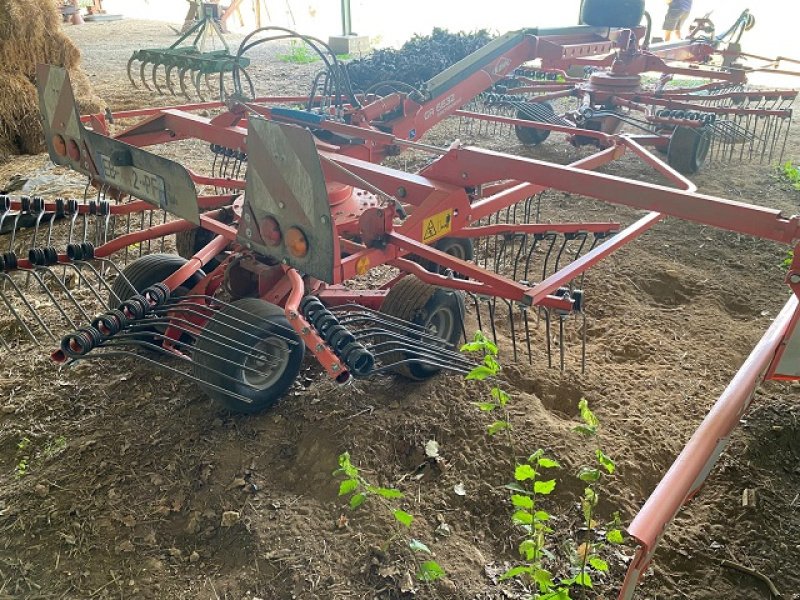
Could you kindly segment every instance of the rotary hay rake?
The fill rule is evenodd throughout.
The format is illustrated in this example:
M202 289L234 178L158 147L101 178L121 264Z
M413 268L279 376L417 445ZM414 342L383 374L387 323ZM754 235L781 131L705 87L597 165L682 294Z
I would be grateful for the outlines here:
M577 327L572 338L584 338L582 274L669 215L798 247L800 220L777 211L698 194L690 181L645 149L633 136L593 132L603 148L567 166L459 145L441 149L415 140L545 47L567 34L574 48L599 30L587 27L541 37L528 33L503 39L429 82L426 99L405 92L377 98L310 96L305 109L288 108L296 99L210 103L189 108L221 111L212 118L198 116L185 107L116 113L115 118L145 117L140 123L111 137L103 115L79 118L65 71L42 66L37 79L51 160L88 176L98 195L84 201L3 198L0 230L7 230L10 244L3 256L0 296L9 313L2 330L9 350L26 337L58 346L52 357L59 362L134 357L193 380L211 396L236 411L255 412L272 405L293 384L305 353L311 353L330 377L340 382L390 371L421 380L443 370L465 373L472 366L455 349L467 326L476 325L512 339L515 353L530 353L537 334L549 342L555 320L562 366L567 326ZM619 597L629 599L665 528L686 500L698 490L762 379L799 379L800 255L796 252L787 280L794 294L627 531L641 544ZM536 223L542 191L550 189L651 212L621 231L616 223ZM212 145L213 175L200 174L142 148L188 140ZM627 152L639 156L675 187L658 186L590 172ZM427 153L430 162L416 174L378 164L404 149ZM360 289L350 283L384 265L400 270L377 289ZM346 89L333 71L325 87ZM554 126L520 120L519 126L539 130ZM167 253L175 234L181 256ZM637 36L616 29L611 36L631 40Z

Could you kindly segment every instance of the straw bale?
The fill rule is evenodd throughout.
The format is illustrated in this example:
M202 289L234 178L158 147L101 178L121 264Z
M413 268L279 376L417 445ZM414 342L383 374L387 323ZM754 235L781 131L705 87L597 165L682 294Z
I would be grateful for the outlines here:
M45 63L61 66L69 70L81 113L97 112L103 110L105 105L93 92L88 78L80 67L80 51L61 30L61 19L56 0L0 0L0 87L4 91L0 96L0 162L5 154L32 153L41 152L44 148L36 88L34 84L37 64Z

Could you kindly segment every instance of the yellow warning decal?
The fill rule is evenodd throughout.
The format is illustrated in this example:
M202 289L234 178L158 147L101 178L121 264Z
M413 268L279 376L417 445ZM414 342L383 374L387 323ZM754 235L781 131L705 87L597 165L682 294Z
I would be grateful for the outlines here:
M449 209L422 221L422 242L426 243L448 234L452 230L452 226L453 209Z

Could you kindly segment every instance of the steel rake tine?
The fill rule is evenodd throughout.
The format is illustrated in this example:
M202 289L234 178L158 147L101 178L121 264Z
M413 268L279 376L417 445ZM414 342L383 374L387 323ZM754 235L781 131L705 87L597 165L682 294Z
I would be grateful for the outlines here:
M143 61L140 67L140 78L144 87L149 91L153 91L151 87L148 84L146 79L145 72L147 65L150 64L148 61Z
M171 64L167 66L165 71L166 75L166 84L169 91L171 95L175 96L177 95L175 91L171 76L172 69L177 68L175 64Z
M188 70L188 67L182 67L179 72L179 81L180 87L182 94L187 98L190 102L192 99L188 92L186 85L185 76Z
M127 64L127 74L130 81L134 88L138 90L139 86L136 83L133 77L132 69L134 61L138 59L135 53L129 60Z
M45 331L52 341L55 342L56 338L52 332L39 315L35 308L32 306L21 290L14 281L12 277L6 274L0 274L5 281L9 283L16 293L19 298L25 305L30 313L39 324L41 328ZM21 318L14 307L8 299L3 288L0 288L0 295L12 313L19 324L24 328L31 338L37 345L41 345L37 338L32 332L25 322Z
M151 73L152 77L153 85L156 91L160 95L164 95L163 91L159 85L157 79L157 73L158 67L162 65L162 63L154 62L153 67Z
M193 76L193 81L194 85L197 95L201 101L205 101L205 97L201 91L201 79L203 75L202 70L198 70Z

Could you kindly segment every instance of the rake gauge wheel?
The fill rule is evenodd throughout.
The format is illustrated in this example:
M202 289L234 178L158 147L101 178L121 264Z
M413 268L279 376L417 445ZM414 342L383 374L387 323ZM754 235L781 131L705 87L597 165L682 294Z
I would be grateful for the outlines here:
M638 26L643 21L645 0L584 0L581 9L581 22L588 25L597 27L630 28Z
M412 274L403 278L391 288L381 307L381 312L410 322L425 328L428 334L441 338L447 345L453 345L457 343L462 333L462 322L465 308L463 293L427 284ZM413 360L417 355L412 351L395 351L384 359L387 363L405 361L393 368L396 373L413 380L424 380L438 373L442 368Z
M670 141L667 153L667 163L680 173L690 175L696 173L705 163L711 144L711 132L705 127L696 128L679 126L675 128Z
M466 261L472 261L474 258L474 246L472 240L468 238L448 237L444 237L436 241L433 246L438 250L459 259ZM420 258L417 262L428 271L439 274L444 274L446 269L432 261ZM455 278L466 278L456 272Z
M535 146L544 142L551 134L550 130L531 128L533 127L524 127L515 125L514 129L517 138L522 144L530 146ZM543 122L532 114L526 114L523 110L518 110L516 114L516 118L535 122ZM545 102L543 103L534 103L551 117L555 116L555 111L551 103Z
M252 414L260 412L274 405L285 393L296 379L302 366L305 349L303 341L289 324L282 308L257 298L244 298L224 307L210 319L198 337L193 350L193 372L198 379L215 387L201 385L209 396L231 411ZM222 388L249 399L249 402L215 388Z

